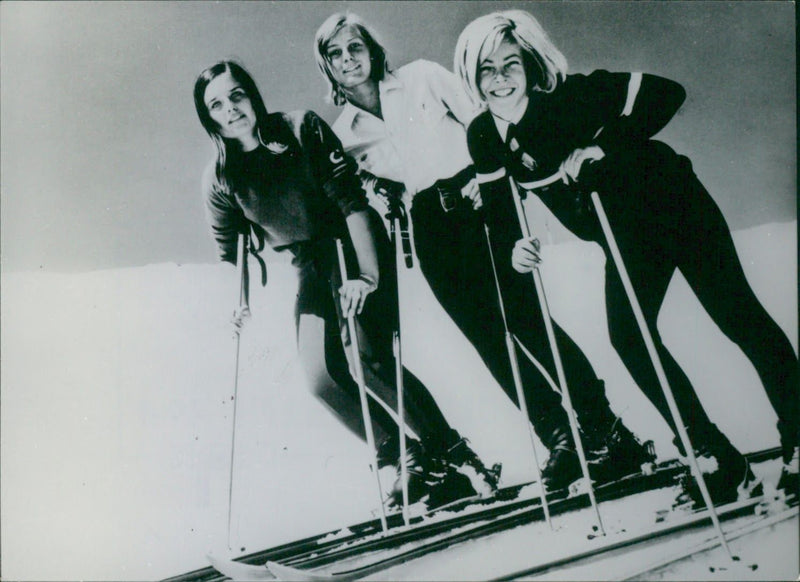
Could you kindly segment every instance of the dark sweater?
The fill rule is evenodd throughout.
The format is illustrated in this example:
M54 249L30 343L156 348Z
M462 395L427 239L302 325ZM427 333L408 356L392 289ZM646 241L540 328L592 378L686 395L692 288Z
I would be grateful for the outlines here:
M501 138L490 112L486 111L475 118L468 129L468 143L478 174L490 174L505 167L520 183L543 179L557 172L561 164L574 149L597 145L609 154L651 137L661 130L674 115L685 99L685 91L678 83L648 74L643 74L638 89L631 90L632 74L599 70L587 75L568 75L552 93L530 92L527 109L519 123L511 126L505 144ZM507 145L514 136L522 147L513 155ZM522 151L530 156L526 165L522 163Z
M588 201L588 189L600 185L620 198L638 205L643 204L642 195L651 199L664 195L664 184L632 183L650 168L674 166L677 156L664 145L649 139L664 127L685 100L685 91L678 83L648 74L641 75L639 84L636 75L598 70L588 75L569 75L551 93L531 92L526 110L519 123L510 125L505 142L501 137L491 113L487 110L475 118L468 128L468 145L474 161L489 224L503 256L509 255L514 242L522 236L509 191L508 174L523 186L556 174L562 162L576 149L596 145L602 148L607 157L600 163L584 164L577 184L565 188L560 182L535 192L565 226L581 238L598 240L599 226ZM630 172L631 180L624 178Z
M277 251L289 249L297 259L308 245L326 238L347 236L345 216L368 207L366 196L355 173L355 163L344 154L339 140L324 121L311 111L270 114L268 124L274 131L263 138L266 145L247 153L230 156L225 171L225 181L217 177L215 163L208 167L202 180L207 217L222 260L235 263L238 233L247 232L250 222L263 230L265 241Z

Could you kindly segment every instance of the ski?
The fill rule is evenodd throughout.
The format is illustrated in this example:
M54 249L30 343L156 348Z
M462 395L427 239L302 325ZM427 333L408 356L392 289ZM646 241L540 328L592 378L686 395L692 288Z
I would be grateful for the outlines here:
M421 521L408 528L398 528L383 536L372 535L367 537L343 538L328 547L318 546L290 557L282 558L267 557L270 561L310 568L324 566L345 559L368 553L389 550L411 542L417 542L476 524L490 525L494 523L502 524L507 516L512 518L511 525L545 519L538 497L519 500L498 500L494 498L484 498L462 506L451 504L447 510L441 509L431 515L437 516L444 513L445 517L437 521ZM677 462L667 462L648 475L637 474L596 488L597 499L606 501L620 498L630 494L674 485L680 476L688 470ZM556 491L548 495L551 515L556 515L590 506L586 493L567 497L567 491ZM510 495L507 491L500 495ZM477 508L486 504L482 509Z
M632 580L639 579L645 574L659 569L685 558L714 548L720 545L718 536L711 536L702 543L669 555L653 562L644 567L628 573L619 579L624 580ZM798 516L798 507L793 507L774 515L765 516L764 519L749 523L741 527L725 532L728 542Z
M209 554L207 557L213 568L227 578L232 580L253 581L276 580L276 576L264 565L252 565L214 556Z
M684 533L691 529L707 526L710 521L710 511L703 509L692 513L684 518L662 525L645 532L613 537L591 549L532 566L523 570L516 571L495 579L495 582L517 579L522 576L535 576L617 551L624 550L640 544L657 542L668 536L679 533ZM726 531L726 539L730 540L738 534L740 536L798 515L798 508L794 506L774 515L760 515L753 513L746 526ZM717 514L723 520L739 516L747 510L754 509L763 502L763 497L750 499L716 507ZM720 541L717 535L706 539L704 543L672 556L662 563L651 564L637 574L649 571L677 560L696 552L720 545Z
M380 523L374 519L284 544L227 561L236 566L254 566L254 570L237 571L236 575L228 575L225 570L226 560L215 559L220 568L208 567L170 578L166 582L209 582L222 580L220 574L235 579L269 579L253 577L263 575L267 561L303 568L318 568L363 554L385 550L447 534L457 528L464 528L477 524L485 526L492 522L506 518L512 520L507 527L513 527L514 523L525 523L543 519L543 512L539 499L527 496L519 498L528 483L498 489L496 495L486 498L471 498L454 502L411 519L411 526L404 527L400 513L387 516L391 528L387 534L381 535ZM653 490L674 485L681 476L687 474L687 468L675 459L657 464L649 474L635 474L595 488L598 501L610 501L641 492ZM553 514L559 514L587 507L586 495L566 496L564 491L548 494ZM780 448L773 448L745 455L752 464L780 457Z
M516 520L505 520L501 519L489 524L487 528L480 525L445 536L432 542L354 569L330 573L315 572L267 561L267 567L277 579L286 582L319 582L328 581L347 582L360 579L391 567L442 549L455 544L517 525ZM647 542L651 542L672 534L680 533L692 528L706 525L710 518L710 513L706 508L692 513L685 517L653 528L644 532L596 538L597 542L591 549L576 554L572 554L503 576L496 580L512 580L519 577L539 574L580 561ZM763 501L763 496L716 507L717 515L721 518L732 518L753 509ZM788 519L798 514L795 506L779 515L779 520ZM755 523L764 522L764 527L776 522L757 515Z

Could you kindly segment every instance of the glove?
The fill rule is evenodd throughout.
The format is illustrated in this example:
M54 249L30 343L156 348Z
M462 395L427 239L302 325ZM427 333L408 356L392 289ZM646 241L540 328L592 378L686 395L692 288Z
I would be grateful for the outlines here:
M402 196L405 191L404 184L384 178L376 177L373 187L375 193L387 207L391 212L398 204L402 204Z

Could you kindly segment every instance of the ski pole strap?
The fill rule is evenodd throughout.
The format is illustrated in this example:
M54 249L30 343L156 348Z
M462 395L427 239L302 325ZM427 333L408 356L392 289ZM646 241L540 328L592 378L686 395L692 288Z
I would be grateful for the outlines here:
M413 264L408 214L402 198L404 186L397 182L382 178L375 178L374 193L386 205L387 211L384 218L390 223L390 230L393 237L400 237L401 246L407 268L411 268Z
M410 233L409 233L407 220L405 226L401 226L400 236L401 238L401 243L406 267L410 269L413 265L413 257Z
M409 224L408 217L404 203L400 200L396 199L395 203L389 207L390 209L386 216L390 223L390 230L393 244L395 241L395 237L399 237L401 247L407 269L413 267L413 257L411 245L411 239L409 231Z
M259 254L265 249L265 239L263 230L256 225L251 223L247 235L246 246L250 253L255 258L259 265L261 273L261 282L262 286L266 286L267 280L267 268L264 260Z

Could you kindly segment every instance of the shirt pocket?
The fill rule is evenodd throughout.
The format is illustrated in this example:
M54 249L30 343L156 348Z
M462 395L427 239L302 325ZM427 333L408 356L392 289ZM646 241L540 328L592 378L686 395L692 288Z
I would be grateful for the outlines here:
M419 119L415 121L426 126L438 126L449 113L449 111L445 104L431 95L423 94L420 98L416 108L419 113Z

